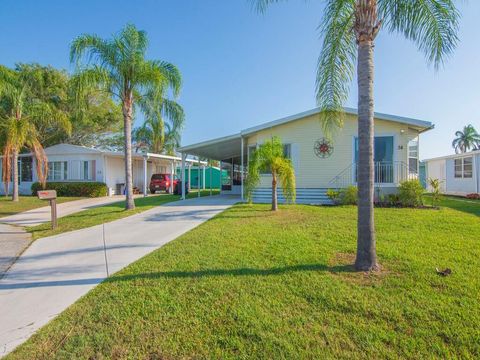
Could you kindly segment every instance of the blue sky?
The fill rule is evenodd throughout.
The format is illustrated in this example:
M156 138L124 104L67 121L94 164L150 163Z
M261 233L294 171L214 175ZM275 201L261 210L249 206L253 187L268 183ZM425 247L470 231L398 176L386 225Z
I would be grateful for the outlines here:
M72 39L81 33L94 33L107 37L129 22L148 32L150 40L149 57L173 62L182 70L184 85L180 100L186 111L187 123L183 138L183 145L236 132L244 128L306 110L315 107L314 93L316 62L321 46L316 28L321 17L321 0L293 0L272 6L265 15L259 15L252 10L247 0L140 0L136 1L114 0L87 0L77 1L55 0L3 0L0 5L0 51L2 63L11 67L17 62L37 62L71 70L68 60L69 45ZM382 33L377 40L375 59L376 63L375 106L376 111L417 118L435 122L436 128L421 137L421 159L453 153L450 145L455 131L470 123L480 130L480 48L478 24L480 13L480 1L459 2L462 13L460 43L455 53L438 72L427 66L422 54L417 51L414 45L398 37ZM356 107L356 93L354 83L347 106Z

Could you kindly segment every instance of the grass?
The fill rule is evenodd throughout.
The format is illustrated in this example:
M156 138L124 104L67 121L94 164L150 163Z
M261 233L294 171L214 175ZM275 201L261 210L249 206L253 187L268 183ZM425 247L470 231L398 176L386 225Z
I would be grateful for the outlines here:
M135 201L136 208L133 210L125 211L125 201L118 202L86 210L70 215L58 219L58 227L52 231L50 222L25 229L30 232L34 240L39 238L76 230L116 220L139 213L169 202L180 200L180 195L160 195L155 196L136 198ZM187 198L197 197L198 192L192 191L187 196ZM205 196L210 194L209 190L201 191L201 196ZM218 191L213 191L213 194L218 194Z
M18 202L11 201L11 197L0 196L0 218L12 215L29 210L49 205L49 201L40 200L36 197L32 196L21 196ZM58 204L59 203L82 199L81 197L60 197L56 199Z
M480 216L480 200L468 199L463 197L453 196L448 196L442 195L439 205L450 208ZM432 199L431 195L426 195L424 199L427 206L428 205L432 205Z
M247 359L422 358L478 358L480 354L480 276L477 268L480 255L480 220L466 205L445 199L440 210L427 209L375 208L378 252L383 271L371 274L351 272L355 249L356 207L285 206L276 214L269 211L269 205L237 205L117 273L83 297L12 353L6 359L69 359L73 358L112 359ZM435 267L453 269L453 274L445 278L436 274Z

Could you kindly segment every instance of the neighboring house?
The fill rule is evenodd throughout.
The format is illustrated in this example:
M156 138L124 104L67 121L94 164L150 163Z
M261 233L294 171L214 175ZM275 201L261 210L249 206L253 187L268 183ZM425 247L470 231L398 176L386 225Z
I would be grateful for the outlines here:
M447 194L463 196L472 193L480 193L480 151L473 151L471 152L457 154L441 157L424 160L426 167L426 175L427 179L439 179L441 183L441 192ZM427 186L428 191L432 190L430 186Z
M59 144L44 149L48 159L48 175L47 182L105 182L108 188L108 195L123 194L125 183L125 169L123 152L107 151L69 144ZM170 174L174 173L177 166L181 159L177 157L150 153L134 153L132 161L133 179L134 186L146 195L151 175L155 173L165 173ZM37 180L34 161L31 154L20 154L19 159L19 192L26 195L31 194L31 184ZM4 194L3 184L0 188L0 194ZM9 184L9 191L12 192L12 184ZM188 159L190 164L193 160Z
M285 155L291 159L295 168L297 192L297 203L321 203L327 200L325 191L329 188L342 188L356 184L356 166L358 154L357 127L357 110L346 108L346 115L343 127L339 129L330 142L322 132L319 115L321 110L315 109L246 129L236 134L191 145L180 148L183 158L192 155L221 161L221 169L229 172L231 176L222 182L222 193L244 195L243 179L250 156L257 146L273 136L279 136L284 144ZM387 193L394 192L401 181L418 177L419 134L434 127L430 122L387 114L375 113L375 185L378 193ZM271 176L266 173L262 177L260 185L254 194L254 202L268 202L271 198ZM283 201L282 195L279 201Z

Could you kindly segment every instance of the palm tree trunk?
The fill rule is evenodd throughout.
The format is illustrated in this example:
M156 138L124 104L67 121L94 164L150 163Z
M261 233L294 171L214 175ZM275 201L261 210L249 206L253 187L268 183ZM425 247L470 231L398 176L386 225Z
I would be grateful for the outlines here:
M132 162L132 121L133 103L132 94L128 95L123 103L124 131L124 136L125 159L126 201L126 209L130 210L135 208L135 205L133 197L133 185Z
M374 139L374 111L373 82L374 68L373 49L374 45L373 40L359 42L358 47L358 130L359 146L358 169L358 201L357 252L355 264L356 269L362 271L373 270L378 267L377 261L374 222L374 165L373 161Z
M277 211L278 210L277 191L277 183L276 174L274 173L272 173L272 206L271 210L273 211Z
M19 186L18 160L18 152L16 149L13 151L12 158L13 184L12 201L18 202L19 200Z

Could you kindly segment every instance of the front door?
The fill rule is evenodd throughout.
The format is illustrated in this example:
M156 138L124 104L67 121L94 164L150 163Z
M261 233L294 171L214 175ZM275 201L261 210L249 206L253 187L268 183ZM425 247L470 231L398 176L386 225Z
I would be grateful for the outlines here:
M375 183L394 183L394 173L393 152L394 140L393 136L375 136L374 141L374 159L375 179ZM358 160L358 138L355 136L355 169L357 168ZM355 180L357 175L357 171L355 171Z

